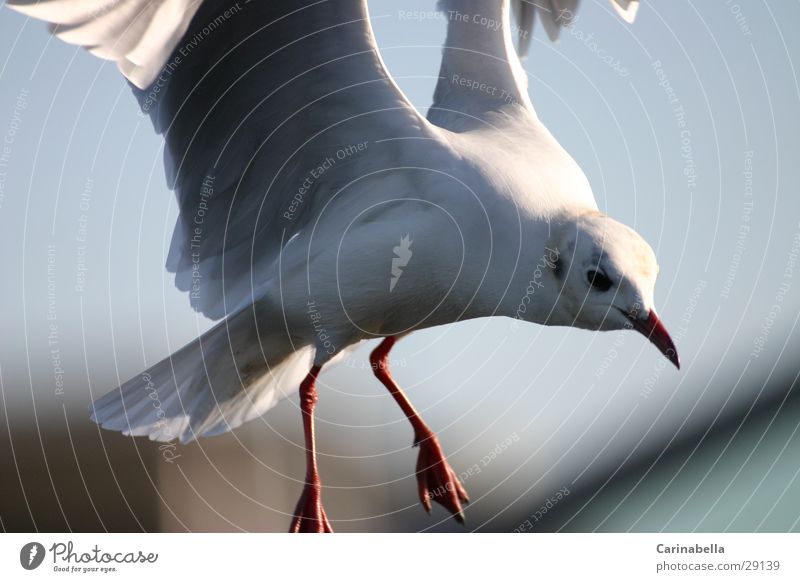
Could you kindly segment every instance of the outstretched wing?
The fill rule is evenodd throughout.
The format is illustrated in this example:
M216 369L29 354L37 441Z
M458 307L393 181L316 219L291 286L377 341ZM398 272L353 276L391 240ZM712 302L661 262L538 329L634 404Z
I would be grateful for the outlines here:
M574 21L580 0L505 0L490 2L483 0L440 0L438 8L446 14L448 28L439 79L428 118L433 124L458 132L482 127L487 123L494 124L504 117L519 115L534 116L534 110L527 93L527 78L520 62L527 52L536 15L541 20L550 39L556 41L562 27L569 27ZM638 0L609 0L617 11L627 22L632 22L638 9Z
M436 125L457 132L483 127L495 113L512 115L520 113L534 115L534 110L527 93L527 78L511 41L510 0L487 2L483 0L439 0L437 7L449 21L438 82L434 94L434 99L428 113L428 119Z
M56 24L53 31L67 42L83 45L99 56L115 60L132 85L141 107L165 139L165 162L169 186L175 190L180 211L166 267L176 274L176 286L190 293L193 307L210 317L219 318L239 306L251 291L250 276L255 262L273 261L283 244L316 214L343 178L325 170L325 162L343 152L346 157L358 154L358 144L395 138L431 136L437 131L419 115L387 74L374 41L365 0L202 0L52 0L35 3L11 0L10 7Z

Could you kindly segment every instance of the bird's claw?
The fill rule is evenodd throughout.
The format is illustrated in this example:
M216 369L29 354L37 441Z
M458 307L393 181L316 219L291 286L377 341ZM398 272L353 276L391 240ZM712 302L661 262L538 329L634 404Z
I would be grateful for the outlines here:
M455 519L460 523L464 523L462 503L469 503L469 498L466 491L459 481L455 473L447 461L436 436L431 434L415 440L415 446L419 446L420 450L417 465L417 476L420 501L427 512L430 513L432 509L432 501L437 502L454 515Z
M321 500L320 490L319 486L307 483L303 491L303 493L296 507L293 520L289 532L292 533L332 533L333 531L325 513Z

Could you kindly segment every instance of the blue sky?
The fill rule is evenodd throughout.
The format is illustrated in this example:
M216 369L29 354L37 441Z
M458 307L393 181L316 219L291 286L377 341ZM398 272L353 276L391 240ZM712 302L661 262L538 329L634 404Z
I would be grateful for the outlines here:
M675 335L684 366L680 373L666 366L658 352L638 336L511 325L505 320L483 320L421 332L397 345L398 376L454 455L487 451L513 433L522 437L504 483L509 499L592 472L598 463L616 463L645 442L664 440L690 425L708 425L724 407L750 403L771 365L791 365L791 353L781 353L800 313L800 195L800 92L794 64L799 56L800 3L759 1L645 2L633 27L622 22L604 1L586 1L574 26L552 45L538 26L526 65L536 112L587 173L601 208L641 232L656 250L662 268L655 296L663 320ZM113 66L49 37L45 26L4 9L0 13L0 141L0 243L4 250L0 294L0 368L4 397L10 406L30 407L32 396L41 415L78 411L91 399L173 351L210 326L194 313L163 267L177 209L163 177L160 143ZM420 109L428 108L438 72L445 21L431 17L434 1L375 1L369 4L384 59L403 90ZM408 431L365 367L354 364L330 371L321 431L346 442L345 429L378 435L372 444L388 465ZM345 446L331 445L330 455L345 454ZM414 9L432 18L408 17Z

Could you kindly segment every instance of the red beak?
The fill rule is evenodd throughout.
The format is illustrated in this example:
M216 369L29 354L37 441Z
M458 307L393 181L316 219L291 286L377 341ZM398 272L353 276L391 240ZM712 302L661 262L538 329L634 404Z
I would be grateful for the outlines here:
M670 336L658 317L654 310L650 310L648 317L643 319L630 315L628 316L633 328L641 333L646 337L660 350L663 355L680 370L680 363L676 348Z

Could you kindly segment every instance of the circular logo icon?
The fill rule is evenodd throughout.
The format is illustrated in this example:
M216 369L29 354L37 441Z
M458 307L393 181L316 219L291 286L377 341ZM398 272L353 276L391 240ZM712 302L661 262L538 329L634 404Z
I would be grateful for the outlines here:
M23 546L20 552L20 562L23 568L27 570L33 570L40 566L45 557L45 549L43 545L37 542L30 542Z

